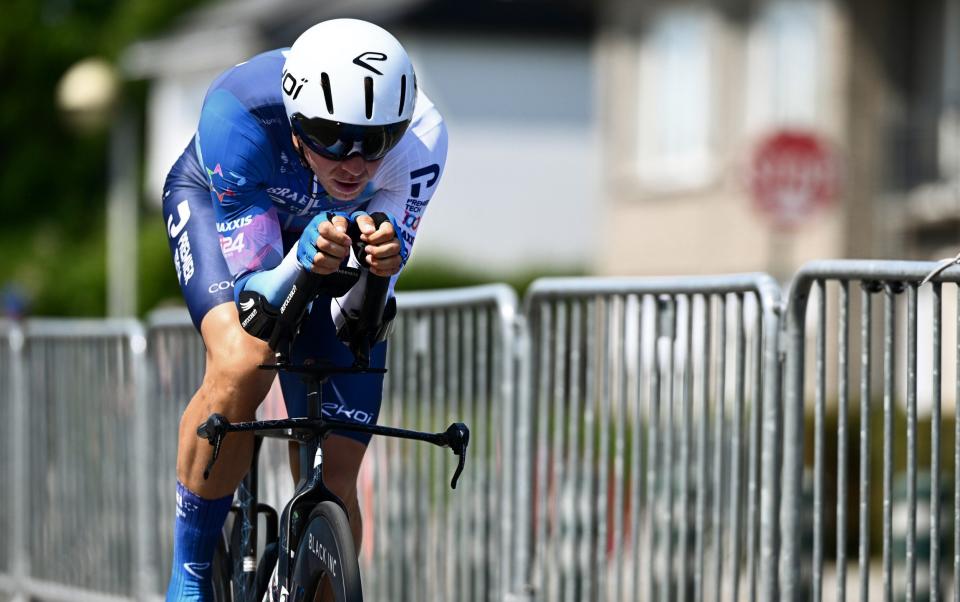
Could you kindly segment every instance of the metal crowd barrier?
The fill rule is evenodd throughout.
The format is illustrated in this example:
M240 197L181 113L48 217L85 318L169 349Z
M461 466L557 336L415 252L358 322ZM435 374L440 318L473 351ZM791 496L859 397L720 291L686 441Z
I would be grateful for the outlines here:
M0 320L0 414L3 418L2 434L3 440L0 459L0 482L7 484L0 491L0 533L8 534L6 540L0 547L0 599L13 599L25 575L25 564L22 560L24 543L23 521L17 518L23 516L24 509L20 504L22 498L14 493L22 482L23 462L21 450L23 438L22 432L24 407L19 369L24 335L18 325L10 321Z
M361 476L361 502L368 525L364 539L361 568L367 599L418 602L424 600L497 601L520 582L513 572L525 559L524 501L528 499L521 479L526 456L516 447L523 436L516 403L516 380L519 374L517 349L523 335L515 293L504 284L455 290L399 294L399 313L390 344L380 423L433 431L441 430L454 421L466 422L472 429L468 461L456 492L448 487L457 461L450 453L423 444L374 437Z
M512 448L524 425L510 423L517 372L512 359L517 336L516 297L507 286L495 286L444 292L400 294L400 313L391 343L381 423L440 430L455 419L475 425L469 464L456 493L447 493L456 458L425 445L374 439L361 475L361 498L367 523L363 557L366 594L370 600L442 599L466 580L472 584L473 600L494 600L495 592L508 586L502 577L522 554L513 529L499 517L502 495L511 495L509 481L500 480L521 464ZM150 597L160 598L170 567L177 427L183 408L202 380L204 361L203 345L184 310L165 310L150 314L147 333L151 379L148 407L152 428L144 446L151 450L143 476L148 479L148 504L153 520L149 526L155 550L150 559L157 568ZM261 497L279 509L293 491L285 444L271 440L261 451ZM267 413L274 417L281 413L279 397L265 403ZM509 429L501 431L490 427L500 421ZM426 503L446 505L443 513ZM414 550L395 544L406 541Z
M143 399L145 341L139 324L133 321L29 320L23 326L22 339L16 329L5 328L4 336L16 357L4 392L7 402L11 401L9 443L14 472L8 481L11 525L10 574L7 591L15 598L71 601L129 599L150 579L145 528L150 518L139 502L145 498L140 471L145 459L134 443L144 434Z
M952 599L960 599L960 431L960 392L958 335L945 328L944 320L960 322L960 313L945 312L942 283L952 283L947 301L955 306L960 270L950 269L922 288L919 283L936 264L924 262L823 261L805 265L792 283L786 315L784 395L784 470L782 515L781 590L783 600L938 600L946 598L949 568L953 564ZM942 416L943 383L954 377L945 394L953 397L953 451L944 448L942 439L949 424ZM918 402L928 406L930 425L929 435L919 429ZM805 433L804 420L813 425L813 433ZM929 453L921 455L921 446L929 443ZM918 479L926 495L918 496Z
M472 427L471 456L457 492L447 488L456 461L450 454L411 442L374 439L360 476L361 500L366 519L362 558L366 594L370 600L572 601L593 600L894 600L960 598L960 379L960 304L957 300L960 269L951 268L922 288L918 282L934 265L929 263L836 261L808 264L794 282L782 321L779 287L766 275L661 279L543 279L532 285L521 316L511 289L501 286L404 295L391 346L381 422L435 431L459 419ZM0 502L0 600L159 600L169 572L176 435L180 414L202 378L204 350L184 311L160 311L146 321L56 320L0 321L0 411L3 415ZM264 451L262 497L276 506L292 488L282 443ZM274 415L281 404L274 393L263 411ZM954 310L958 329L943 326Z
M515 545L518 534L504 516L522 515L524 494L511 482L497 478L523 463L512 447L519 432L513 420L517 358L514 353L521 325L516 316L517 301L512 290L502 285L449 291L399 294L400 309L390 347L380 423L440 431L455 419L467 422L473 429L468 466L455 493L448 489L456 459L446 452L421 444L374 438L358 482L366 526L362 554L365 595L369 600L500 600L508 586L507 577L523 547ZM145 474L149 476L155 563L160 577L152 591L159 597L170 568L177 425L184 407L202 380L204 361L203 345L184 310L165 310L152 313L148 320L148 354L152 373L149 408L153 430L148 445L152 451ZM285 442L266 441L261 451L261 499L279 509L293 492ZM278 417L283 414L282 401L276 388L261 409L261 416Z
M705 600L776 600L776 514L779 480L775 441L779 441L778 356L779 288L769 276L759 275L664 279L543 279L534 283L525 299L531 342L534 479L533 513L535 550L530 583L537 600L564 601Z

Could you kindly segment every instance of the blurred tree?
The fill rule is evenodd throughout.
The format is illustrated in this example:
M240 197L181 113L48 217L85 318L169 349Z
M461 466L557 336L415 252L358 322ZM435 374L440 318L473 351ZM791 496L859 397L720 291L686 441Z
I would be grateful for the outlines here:
M72 132L56 107L55 88L63 73L76 62L91 55L113 60L134 39L156 32L181 13L205 0L6 0L0 27L0 72L5 83L0 94L0 159L4 174L0 181L0 284L13 281L28 292L33 314L80 315L103 315L105 307L104 213L106 185L107 132ZM142 90L129 89L133 99L142 98Z

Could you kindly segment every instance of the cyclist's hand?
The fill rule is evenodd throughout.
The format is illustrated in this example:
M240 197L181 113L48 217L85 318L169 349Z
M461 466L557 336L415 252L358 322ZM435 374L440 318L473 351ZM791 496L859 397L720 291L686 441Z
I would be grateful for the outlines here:
M402 259L401 255L402 245L390 221L385 219L378 228L374 224L374 219L369 215L364 214L356 216L355 220L361 232L361 240L365 243L366 261L372 273L378 276L389 277L399 272L402 264Z
M297 254L301 264L304 268L321 275L326 275L335 272L350 252L351 240L347 233L348 219L344 216L336 215L328 219L327 214L320 214L311 221L300 237Z

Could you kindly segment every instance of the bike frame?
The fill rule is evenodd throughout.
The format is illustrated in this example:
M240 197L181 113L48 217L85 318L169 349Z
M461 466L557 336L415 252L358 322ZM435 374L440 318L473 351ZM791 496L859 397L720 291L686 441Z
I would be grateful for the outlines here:
M238 540L234 546L228 542L228 548L241 550L241 557L231 559L231 579L233 583L234 599L238 602L254 601L256 593L256 562L258 542L258 519L261 514L266 515L266 540L267 544L277 541L279 520L276 510L270 506L259 502L259 486L258 469L259 455L263 437L259 435L255 438L254 451L249 471L237 488L235 505L230 509L234 517L234 523L231 529L231 541L235 536Z
M332 376L339 374L383 374L387 370L367 367L337 367L323 364L293 365L281 361L273 365L264 365L260 368L301 374L307 384L307 417L232 423L218 415L211 416L197 432L214 446L214 454L207 471L216 460L223 437L230 432L254 432L257 436L250 470L238 489L237 506L232 510L240 524L233 527L231 538L236 534L239 539L236 548L242 549L242 560L231 559L234 601L239 602L256 602L256 557L259 513L267 515L267 544L278 541L278 575L281 585L289 587L301 535L313 508L324 501L334 501L349 515L343 501L325 486L322 470L322 442L331 431L346 431L426 442L442 447L450 447L459 458L458 466L451 482L453 489L464 467L469 431L464 424L454 423L443 433L430 433L392 427L346 422L324 418L322 414L322 385ZM278 524L276 510L259 502L258 469L259 452L263 436L300 442L300 476L295 493L285 506Z

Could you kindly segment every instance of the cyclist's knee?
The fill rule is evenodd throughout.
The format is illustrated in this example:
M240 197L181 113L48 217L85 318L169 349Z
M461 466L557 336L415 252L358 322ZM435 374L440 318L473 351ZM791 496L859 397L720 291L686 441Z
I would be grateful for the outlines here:
M357 479L356 475L344 470L338 470L334 467L324 466L324 484L348 506L356 503L357 495Z
M273 372L258 369L260 364L273 362L273 354L265 342L249 335L240 327L235 306L230 303L215 307L205 316L201 325L204 342L207 348L205 373L203 383L204 395L212 405L228 404L249 411L254 410L268 391L275 376Z
M330 435L324 445L324 481L328 488L344 501L349 507L351 503L356 505L357 491L357 480L360 466L366 449L365 445L351 438L335 435Z

